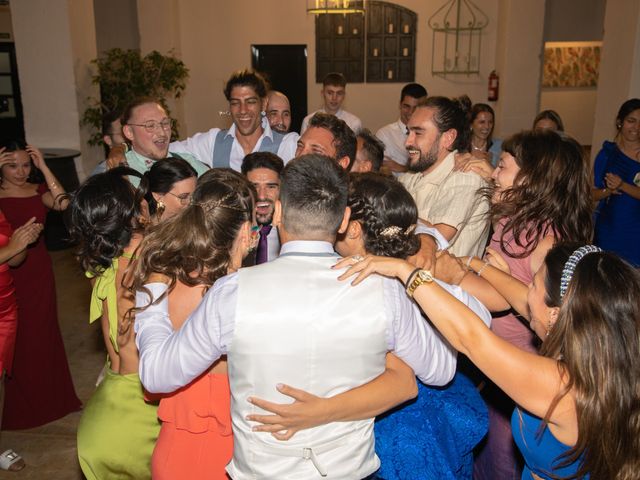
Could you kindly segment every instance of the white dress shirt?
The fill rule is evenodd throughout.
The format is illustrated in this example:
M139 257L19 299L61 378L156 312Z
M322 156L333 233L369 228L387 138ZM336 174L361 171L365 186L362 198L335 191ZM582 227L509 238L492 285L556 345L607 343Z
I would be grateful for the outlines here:
M210 166L212 165L216 136L221 129L217 128L213 128L206 132L197 133L183 141L178 141L170 143L170 150L179 154L183 152L189 153L193 155L202 162ZM295 156L299 134L292 132L285 135L278 149L277 155L282 159L285 164ZM239 172L241 168L242 161L246 155L236 136L236 125L233 123L228 132L234 139L230 155L230 168ZM266 118L262 118L262 123L263 133L258 140L252 152L258 151L264 137L273 138L272 130Z
M407 127L400 119L395 122L389 124L379 129L376 134L377 138L384 143L385 147L384 155L395 162L401 165L406 165L408 161L408 153L406 149L405 144L408 136L407 131Z
M353 114L342 109L340 109L336 112L335 116L344 121L356 134L362 127L362 123L360 119ZM322 108L306 116L303 120L301 127L300 134L302 135L308 127L309 121L314 114L319 112L323 113L327 113L324 108Z
M136 343L140 353L140 377L146 389L152 392L171 392L189 383L229 350L234 330L238 283L237 276L235 272L217 281L179 331L174 332L169 316L167 297L156 305L151 305L135 316ZM456 353L421 316L418 308L407 296L401 283L394 279L384 278L384 306L390 327L386 332L388 348L412 368L420 380L430 385L444 385L454 376L456 365ZM468 306L488 324L491 315L480 302L457 286L453 286L437 281L440 285ZM333 247L329 242L297 241L283 244L280 255L290 252L333 252ZM154 283L146 285L156 299L168 288L166 284ZM136 296L136 306L141 307L148 305L150 300L144 292L138 292ZM277 313L277 305L272 305L273 310ZM336 270L336 282L340 273ZM265 305L271 305L266 298Z

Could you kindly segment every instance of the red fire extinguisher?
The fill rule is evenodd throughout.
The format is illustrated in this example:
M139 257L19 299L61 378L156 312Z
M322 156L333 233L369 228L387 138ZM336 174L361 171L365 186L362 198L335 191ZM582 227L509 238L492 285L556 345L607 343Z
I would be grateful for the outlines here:
M498 101L499 85L499 76L494 69L489 75L488 90L488 101Z

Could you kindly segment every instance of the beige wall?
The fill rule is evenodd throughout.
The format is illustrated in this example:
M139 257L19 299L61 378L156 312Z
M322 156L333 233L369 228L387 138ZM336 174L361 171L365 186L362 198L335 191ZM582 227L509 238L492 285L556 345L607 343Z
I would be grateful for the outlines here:
M496 107L496 136L504 138L523 129L529 129L538 109L540 85L541 65L543 47L542 38L544 19L544 2L524 0L498 0L500 21L498 39L495 45L497 61L497 69L500 74L500 97Z
M81 0L24 0L11 3L11 14L16 46L16 54L20 78L26 137L29 142L40 147L57 147L81 150L81 157L75 160L80 179L98 161L100 151L87 145L87 133L80 130L79 123L85 97L96 93L89 81L89 60L95 56L95 38L92 3Z
M138 0L138 9L142 50L157 49L161 51L176 47L191 74L184 101L184 124L183 133L190 134L216 126L227 126L228 118L217 113L229 109L222 93L224 82L233 70L251 66L250 48L252 44L306 44L308 48L308 112L321 106L319 93L320 85L315 83L315 50L314 17L306 13L304 2L297 0L236 0L232 2L212 2L208 0L193 0L187 3L170 0ZM486 101L488 75L495 67L497 28L497 8L495 0L477 0L476 4L488 14L490 22L482 41L481 76L450 76L445 79L431 76L431 46L432 32L426 22L440 5L422 0L397 0L397 4L407 7L418 14L416 81L425 85L431 94L454 96L466 93L475 101ZM396 119L399 92L403 84L350 84L345 108L361 117L367 126L374 129Z
M590 145L593 132L597 91L596 87L592 88L550 89L542 89L540 99L540 110L552 109L559 113L563 121L566 132L577 140L581 145Z
M627 99L640 96L640 0L608 0L606 9L602 55L601 61L595 113L595 122L592 140L592 159L596 155L603 141L607 139L612 139L615 133L614 124L615 117L620 106Z
M136 0L93 0L95 16L96 43L97 51L100 52L113 48L130 49L135 49L140 48L140 38L138 30L137 5Z

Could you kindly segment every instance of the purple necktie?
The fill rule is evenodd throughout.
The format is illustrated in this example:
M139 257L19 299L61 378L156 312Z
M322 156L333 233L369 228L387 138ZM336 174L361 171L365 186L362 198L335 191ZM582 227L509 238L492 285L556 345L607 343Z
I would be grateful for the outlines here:
M260 264L264 263L268 261L268 245L267 238L272 228L272 225L263 225L260 229L259 234L260 236L256 254L256 264Z

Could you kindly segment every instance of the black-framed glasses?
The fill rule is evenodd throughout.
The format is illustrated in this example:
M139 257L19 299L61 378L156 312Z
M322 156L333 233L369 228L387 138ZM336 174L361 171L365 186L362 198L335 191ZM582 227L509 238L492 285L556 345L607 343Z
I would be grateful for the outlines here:
M178 199L179 203L184 206L188 205L189 204L191 199L192 193L187 192L179 194L174 194L171 192L167 192L167 194L171 195Z
M173 124L173 120L169 118L166 118L159 122L157 122L152 120L144 122L143 124L136 124L128 123L128 125L133 126L137 126L144 127L147 132L151 133L155 131L159 126L163 130L171 130Z

